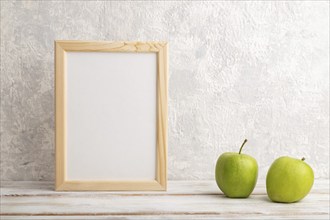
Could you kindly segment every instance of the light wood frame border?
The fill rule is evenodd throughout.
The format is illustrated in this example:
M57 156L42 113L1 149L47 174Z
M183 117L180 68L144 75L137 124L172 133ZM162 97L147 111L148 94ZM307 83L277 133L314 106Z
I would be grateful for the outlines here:
M166 190L167 184L167 117L168 81L167 77L168 73L168 46L166 42L119 42L97 41L55 41L55 134L56 156L56 177L55 190L60 191L111 190ZM152 52L157 54L157 114L157 119L156 160L156 179L148 181L72 181L66 179L66 140L67 136L66 131L66 93L67 89L66 80L66 52L75 52Z

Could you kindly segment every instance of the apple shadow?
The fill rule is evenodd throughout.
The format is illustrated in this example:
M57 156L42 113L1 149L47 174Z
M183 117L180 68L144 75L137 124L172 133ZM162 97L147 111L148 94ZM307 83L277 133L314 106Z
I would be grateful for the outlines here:
M225 198L229 198L223 194L219 193L220 194L216 194L210 193L212 194L205 194L208 196L215 198L224 199Z
M274 203L277 204L293 204L298 203L301 201L291 202L281 202L273 201L268 198L268 196L264 196L260 198L261 201L262 199L262 201L274 204Z
M268 197L269 196L262 196L260 199L265 202L271 203L275 203L271 201Z
M239 198L238 196L237 198L229 197L224 194L211 194L208 196L211 196L215 198L225 199L240 200L244 200L249 198L250 197L244 198L246 197Z

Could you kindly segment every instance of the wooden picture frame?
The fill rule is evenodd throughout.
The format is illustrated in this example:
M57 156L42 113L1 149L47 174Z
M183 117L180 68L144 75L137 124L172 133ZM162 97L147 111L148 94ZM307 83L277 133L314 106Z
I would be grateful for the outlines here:
M97 41L64 41L55 41L55 134L56 156L56 179L55 190L60 191L111 190L166 190L167 182L167 108L168 84L167 80L168 68L168 48L166 42L119 42ZM67 142L73 135L67 135L71 128L68 128L68 122L70 115L68 107L68 92L73 87L68 80L68 75L71 76L69 68L71 61L68 61L69 54L85 54L90 55L92 60L94 53L102 56L107 53L116 54L155 54L156 59L155 94L156 98L155 103L155 124L155 138L155 175L154 179L120 179L105 178L89 179L77 179L68 177L68 154L70 147ZM97 75L98 68L91 74ZM126 135L130 138L130 133ZM78 165L83 163L77 162ZM79 77L79 73L75 73ZM89 139L93 139L92 135ZM137 71L136 74L141 74Z

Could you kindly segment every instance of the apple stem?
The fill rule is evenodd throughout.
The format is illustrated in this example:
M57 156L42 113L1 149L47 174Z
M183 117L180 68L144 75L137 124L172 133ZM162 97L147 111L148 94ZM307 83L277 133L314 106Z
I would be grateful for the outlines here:
M245 139L240 148L239 153L240 155L242 150L242 149L245 144L247 141L247 139Z
M305 161L305 157L304 157L300 160Z

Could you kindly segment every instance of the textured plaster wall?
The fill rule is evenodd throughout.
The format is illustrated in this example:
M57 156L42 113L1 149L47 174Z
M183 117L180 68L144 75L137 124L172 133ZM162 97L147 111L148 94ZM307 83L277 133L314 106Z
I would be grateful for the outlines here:
M259 160L260 177L264 178L270 163L279 156L286 155L300 158L304 156L314 169L316 178L329 178L329 2L301 2L297 1L283 2L178 2L126 2L32 1L1 1L1 180L54 180L54 52L53 43L54 39L168 41L170 46L169 107L169 130L168 169L169 179L213 179L214 167L218 155L226 151L237 151L244 138L250 139L244 151Z

